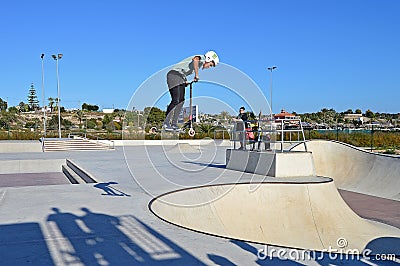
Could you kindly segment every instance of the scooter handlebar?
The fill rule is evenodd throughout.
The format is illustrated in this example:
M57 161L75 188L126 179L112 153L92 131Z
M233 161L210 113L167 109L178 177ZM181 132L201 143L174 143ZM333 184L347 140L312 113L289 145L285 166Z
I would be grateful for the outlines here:
M191 81L186 83L186 86L192 85L194 83L198 82L198 80L193 80Z

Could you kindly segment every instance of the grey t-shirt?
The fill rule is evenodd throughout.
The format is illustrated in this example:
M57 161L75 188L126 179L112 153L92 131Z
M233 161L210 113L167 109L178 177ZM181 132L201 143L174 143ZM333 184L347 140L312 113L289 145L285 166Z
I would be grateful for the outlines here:
M205 61L205 56L203 55L194 55L189 57L188 57L183 60L175 65L173 66L171 70L174 70L186 77L194 73L194 69L193 60L194 57L199 56L200 58L198 66L199 66L199 70L201 68Z

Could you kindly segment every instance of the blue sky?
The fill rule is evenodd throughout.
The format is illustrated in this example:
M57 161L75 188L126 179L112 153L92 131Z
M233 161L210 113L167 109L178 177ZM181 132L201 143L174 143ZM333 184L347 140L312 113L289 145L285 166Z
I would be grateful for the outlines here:
M400 84L400 0L330 0L190 1L120 1L90 0L46 1L14 0L0 2L0 56L0 98L9 100L10 105L17 105L21 100L26 102L29 86L33 82L41 100L41 53L45 53L45 98L57 96L55 63L50 54L63 53L64 57L59 61L61 98L63 105L69 108L77 107L84 102L98 105L102 108L116 107L126 109L133 94L150 76L188 56L205 52L210 49L217 51L223 63L230 65L242 71L254 81L269 99L270 74L265 68L275 65L279 67L273 72L273 112L279 112L281 108L301 113L318 111L322 108L333 108L338 111L360 108L364 113L368 108L375 112L399 113ZM196 87L202 96L216 98L215 102L225 101L232 96L224 91L201 82ZM217 112L226 107L222 104L213 104L204 104L199 108L205 112ZM233 110L243 104L240 99L232 99L229 103ZM249 88L247 98L255 97ZM159 107L165 108L164 101ZM165 86L160 78L160 86Z

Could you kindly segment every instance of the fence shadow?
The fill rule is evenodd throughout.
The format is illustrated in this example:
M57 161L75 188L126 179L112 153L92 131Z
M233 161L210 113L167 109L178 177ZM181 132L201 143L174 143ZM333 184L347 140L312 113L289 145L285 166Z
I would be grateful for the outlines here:
M18 224L8 224L0 225L0 241L1 265L28 265L26 264L35 265L55 265L51 256L43 233L39 224L37 223L20 223Z

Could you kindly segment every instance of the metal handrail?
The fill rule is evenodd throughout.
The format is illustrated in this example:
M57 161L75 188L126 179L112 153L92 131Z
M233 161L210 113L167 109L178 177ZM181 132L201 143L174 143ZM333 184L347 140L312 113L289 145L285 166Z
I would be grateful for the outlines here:
M241 147L246 151L246 143L258 143L258 151L260 151L261 143L264 143L265 147L269 147L269 149L276 148L274 143L280 143L280 151L283 151L284 147L284 143L303 143L306 151L307 149L304 132L301 122L301 118L293 118L289 119L278 119L274 121L269 120L255 120L239 121L235 121L231 137L231 141L233 141L233 146L235 150L237 141L241 142ZM249 141L246 137L246 133L249 132L257 133L257 138ZM247 122L257 124L257 129L255 130L253 129L249 130L245 127ZM287 129L287 125L297 126L299 129ZM292 138L292 133L297 133L297 140ZM278 133L280 136L280 140L277 141L277 137ZM285 138L287 134L284 134L289 132L288 139ZM237 130L238 125L241 125L240 130ZM267 136L266 140L263 136ZM237 135L239 137L237 140ZM264 149L268 150L267 148Z

